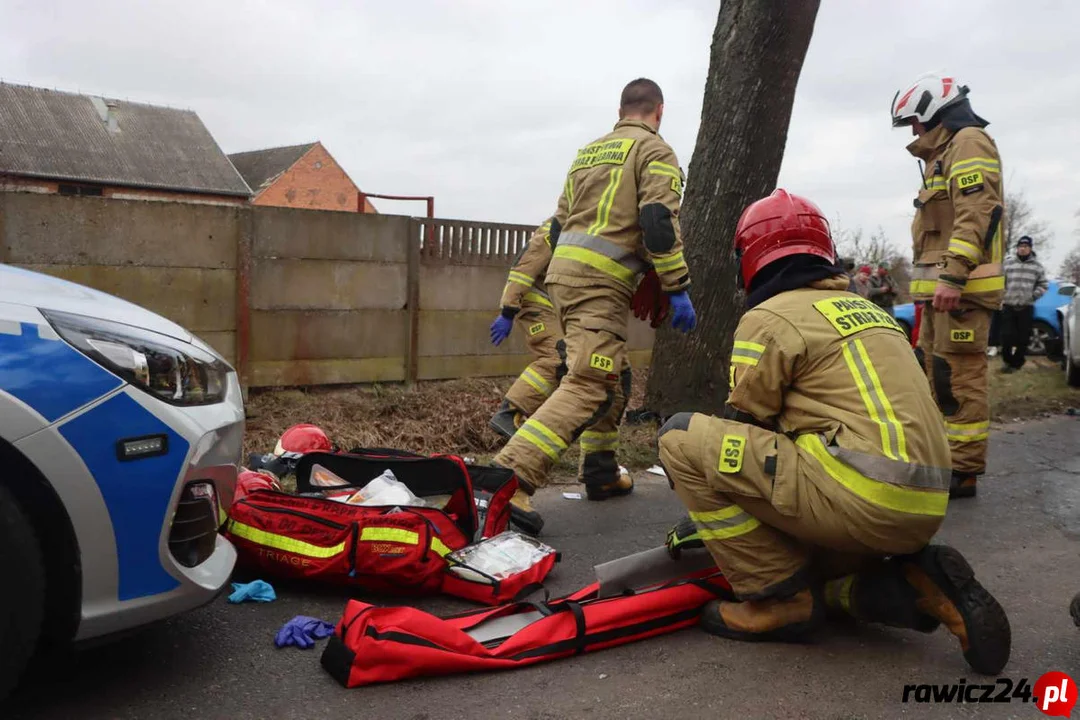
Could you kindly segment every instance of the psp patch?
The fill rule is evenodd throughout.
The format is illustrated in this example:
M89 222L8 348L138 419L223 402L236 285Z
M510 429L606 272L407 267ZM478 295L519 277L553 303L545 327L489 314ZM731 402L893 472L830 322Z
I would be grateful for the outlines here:
M837 331L843 337L847 337L858 332L873 328L885 328L904 333L900 325L887 313L877 305L866 299L850 297L835 297L815 302L813 306Z
M537 323L529 327L528 331L530 336L534 336L544 331L546 326L542 323Z
M744 437L730 434L725 434L722 440L718 471L721 473L730 474L737 473L742 469L746 440Z
M590 358L590 367L599 370L606 372L611 372L614 368L614 363L612 358L597 353L593 353Z

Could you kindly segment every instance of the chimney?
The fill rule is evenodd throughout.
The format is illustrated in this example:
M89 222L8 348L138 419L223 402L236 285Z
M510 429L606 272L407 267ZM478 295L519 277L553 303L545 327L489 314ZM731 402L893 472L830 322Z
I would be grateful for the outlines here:
M113 101L97 97L91 97L91 101L101 120L105 125L108 132L113 133L119 132L119 128L115 111L117 104Z

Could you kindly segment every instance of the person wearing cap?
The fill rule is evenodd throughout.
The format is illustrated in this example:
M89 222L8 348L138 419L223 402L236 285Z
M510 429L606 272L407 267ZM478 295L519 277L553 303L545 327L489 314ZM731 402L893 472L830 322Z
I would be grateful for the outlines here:
M871 277L872 271L870 265L863 265L859 267L854 279L856 292L863 297L869 299L871 288Z
M1032 328L1034 304L1048 289L1048 281L1045 270L1033 249L1032 239L1027 235L1018 240L1015 253L1005 260L1005 278L1006 284L1001 317L1001 355L1003 363L1002 373L1014 373L1023 367Z

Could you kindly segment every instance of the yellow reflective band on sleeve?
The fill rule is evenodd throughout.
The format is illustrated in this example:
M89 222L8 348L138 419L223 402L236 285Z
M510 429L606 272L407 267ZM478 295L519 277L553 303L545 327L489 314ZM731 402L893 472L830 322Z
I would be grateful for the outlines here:
M672 179L671 186L672 190L681 198L683 193L683 176L681 170L674 166L658 161L651 161L647 167L650 174L665 176Z
M734 538L748 533L760 526L760 522L737 506L732 506L718 510L703 512L689 512L702 540L722 540Z
M957 238L951 238L949 244L949 251L955 253L959 254L967 258L976 264L980 262L982 254L981 250L978 246L964 240Z
M509 281L529 287L533 286L535 279L523 273L511 270L509 274Z
M733 347L731 359L731 364L743 364L751 366L756 366L765 350L765 346L757 343L736 340Z
M936 175L924 180L924 189L938 191L947 189L947 183L944 177L939 175Z
M545 396L550 396L553 390L549 383L533 369L530 367L525 369L521 375L521 379L540 393Z
M517 434L541 450L552 459L557 461L562 453L567 449L567 445L558 435L538 421L530 418L518 429Z
M653 263L654 268L658 273L663 273L678 269L685 266L685 260L682 252L678 252L670 256L662 258L654 258Z
M995 276L991 277L968 280L961 294L975 294L1003 290L1005 286L1005 276ZM914 295L932 295L936 290L937 280L913 280L909 286L909 292Z
M992 158L980 157L976 157L962 161L953 163L950 167L948 179L950 182L958 176L977 170L1000 174L1000 162Z
M256 544L282 551L314 558L329 558L344 552L346 546L345 542L329 547L319 546L289 537L268 532L230 519L228 531L234 535L245 539Z
M614 451L617 449L619 436L618 432L608 432L586 431L580 437L580 445L582 452L589 453L597 452Z
M401 528L377 527L366 527L361 530L360 541L392 542L400 544L415 545L419 545L419 533Z
M988 439L989 431L989 421L961 424L945 422L946 428L947 436L950 441L959 443L972 442L979 442Z
M880 378L862 341L856 339L843 344L842 349L845 361L855 382L871 420L879 426L883 451L887 458L909 462L904 431L881 385Z
M553 257L577 261L589 266L619 280L629 286L633 285L636 275L633 271L625 267L616 261L598 252L582 247L564 245L560 243L554 251Z
M949 494L945 491L922 491L898 486L869 479L831 455L820 436L813 434L799 436L795 443L819 462L827 474L847 489L867 501L884 508L906 513L942 517L946 514Z
M623 174L623 168L613 168L610 172L610 179L597 207L597 218L587 231L588 235L600 235L607 225L609 220L611 207Z
M451 552L451 549L447 546L437 537L432 537L431 544L431 549L442 557L444 557Z
M574 184L572 176L568 176L565 185L565 194L567 201L568 212L573 207L574 193ZM549 245L550 247L550 240Z
M531 302L549 308L553 308L552 302L547 298L535 292L528 292L524 294L522 299L527 302Z

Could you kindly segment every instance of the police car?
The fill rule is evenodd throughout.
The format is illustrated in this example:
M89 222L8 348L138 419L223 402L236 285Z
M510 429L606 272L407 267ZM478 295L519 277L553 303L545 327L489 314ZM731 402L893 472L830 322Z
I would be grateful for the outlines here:
M235 487L244 427L243 403L237 375L220 355L181 327L136 305L68 281L0 264L0 572L0 699L14 686L35 650L104 636L159 620L210 602L227 584L236 560L235 549L216 532Z

